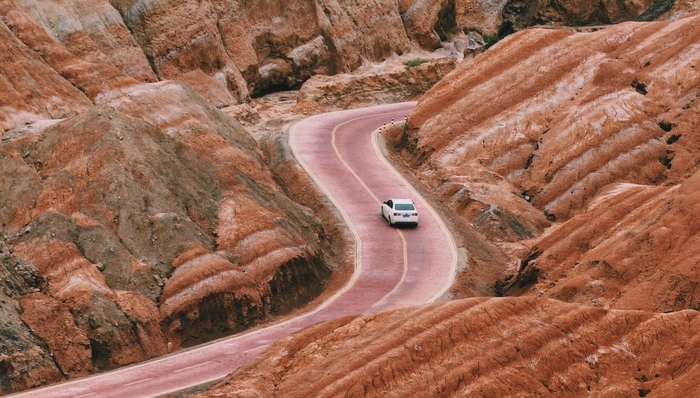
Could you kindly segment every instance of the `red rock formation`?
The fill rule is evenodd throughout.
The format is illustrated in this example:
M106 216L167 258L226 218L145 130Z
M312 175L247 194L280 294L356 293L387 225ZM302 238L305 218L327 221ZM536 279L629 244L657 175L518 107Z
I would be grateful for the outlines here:
M10 72L24 65L30 73L18 75L18 82L30 86L46 75L47 94L56 95L57 115L52 107L42 110L27 92L9 90L0 156L3 177L0 214L3 229L19 260L36 265L40 292L23 300L24 320L34 334L45 341L46 353L35 337L25 339L29 343L2 360L3 373L13 375L14 382L1 384L7 392L56 381L62 376L71 377L133 363L216 336L240 330L272 314L289 311L318 294L330 272L322 261L322 228L309 211L288 199L275 181L256 142L240 125L184 84L169 82L145 84L124 73L135 73L114 61L126 52L96 50L121 33L119 25L105 22L104 30L116 26L113 34L85 22L84 4L71 7L61 3L55 15L45 9L51 5L7 2L0 5L8 53L18 55L2 65ZM186 277L204 274L221 263L210 259L222 259L230 267L252 273L247 286ZM184 274L176 260L196 247L201 258ZM48 331L63 324L73 325L74 340ZM274 224L260 224L249 216L263 209ZM19 296L15 310L8 313L19 325ZM89 37L96 42L80 48L79 41ZM67 120L43 121L38 118L64 117L69 113ZM25 110L26 120L18 118L15 110ZM46 323L50 308L58 316ZM49 33L67 33L56 41ZM57 363L43 360L54 353ZM66 26L56 26L55 20L68 21ZM83 32L77 21L88 25ZM224 271L211 279L227 276ZM23 366L32 360L36 366Z
M137 44L119 14L107 0L94 1L90 0L73 0L57 2L51 2L32 0L15 0L19 9L27 13L35 22L39 24L68 51L83 60L95 64L107 64L119 69L122 73L144 82L155 82L156 78L142 50Z
M224 106L245 100L249 93L262 93L278 88L297 87L312 74L354 70L361 65L363 59L380 60L396 52L408 51L410 46L397 9L391 5L369 2L351 7L342 7L335 1L317 5L306 1L292 1L270 4L240 4L236 1L176 2L161 1L153 4L126 2L115 2L117 7L161 78L185 80L217 106ZM232 98L227 96L227 90L231 90Z
M22 320L28 325L32 332L43 340L49 345L49 349L55 359L63 374L72 377L85 376L92 370L90 341L82 330L77 327L69 308L63 302L39 293L23 296L21 300L23 313ZM55 331L62 331L60 334Z
M433 396L449 397L470 396L490 397L535 395L576 397L580 396L616 394L623 396L694 396L700 393L696 380L700 373L697 359L700 343L696 333L700 320L696 311L688 310L667 314L638 311L618 311L564 303L560 301L529 297L525 298L479 298L451 301L373 315L332 320L310 327L279 341L250 363L234 372L211 390L196 397L330 397L349 396L382 397Z
M108 64L91 62L74 55L58 42L40 25L26 13L17 6L8 1L0 5L0 15L5 23L11 30L15 37L21 41L23 48L28 48L32 51L65 79L83 92L90 100L94 100L101 93L110 89L133 84L137 81L133 78L125 75L115 67Z
M123 86L125 75L143 82L151 82L157 79L176 79L184 81L215 106L222 107L246 101L250 93L257 94L280 88L296 88L313 75L352 71L367 61L381 61L394 54L402 54L415 48L407 37L411 36L418 45L431 50L441 46L435 25L444 37L439 19L445 14L448 26L454 26L454 17L442 4L438 7L419 3L400 8L390 4L368 2L351 7L342 6L335 1L317 5L303 0L261 5L240 4L236 1L174 2L161 1L153 3L127 1L95 2L72 0L55 4L29 0L7 1L0 4L0 14L16 36L40 55L57 71L94 100L103 88ZM430 37L427 44L421 37ZM408 20L405 27L401 16Z
M31 315L26 312L23 315L21 304L22 296L29 297L35 293L41 280L37 276L37 269L31 264L12 255L13 249L0 237L0 304L0 317L2 326L0 330L0 384L0 390L3 394L27 388L36 387L49 383L60 381L63 377L58 365L56 357L52 357L48 351L44 349L40 338L31 332L23 318L31 320ZM69 341L71 337L67 337L64 341ZM39 308L39 312L43 312L43 308Z
M333 53L338 72L348 72L356 69L362 64L363 60L380 61L395 53L401 54L410 51L411 45L403 25L399 11L393 3L373 0L358 2L350 7L345 7L339 1L321 1L319 5L318 22L324 34L330 41L328 45Z
M65 80L54 70L47 65L35 54L27 50L26 46L14 36L4 23L0 23L0 50L3 55L0 59L0 69L2 73L0 80L0 126L3 132L29 122L42 119L56 119L76 114L85 110L91 105L90 101L78 90ZM41 90L36 89L41 86Z
M39 264L52 260L51 266L39 266L41 275L48 278L51 295L65 301L96 294L111 302L119 301L111 289L135 290L160 303L160 310L154 306L142 316L159 319L165 325L169 340L177 347L185 340L187 345L243 328L268 314L288 310L317 294L328 270L315 258L320 253L312 220L282 195L265 166L256 144L238 126L183 86L163 83L152 86L136 86L126 93L103 97L125 110L162 126L163 130L119 113L110 108L98 108L80 118L70 119L50 129L35 134L11 133L6 148L12 152L26 154L35 171L27 170L28 176L38 172L31 190L17 193L35 206L28 212L21 201L9 203L7 226L13 229L29 224L39 229L29 234L51 238L58 235L79 245L82 253L92 260L57 261L57 250L19 249L20 256ZM153 328L147 328L124 344L104 351L114 362L100 363L99 367L117 366L145 354L131 351L140 340L159 341ZM223 263L241 273L244 267L256 277L246 285L214 282L230 270L206 271ZM171 265L179 255L194 247L204 248L200 256L186 267L179 265L175 271ZM304 234L291 222L283 229L272 223L259 223L258 219L279 220L282 213L306 223ZM208 311L203 300L214 300L220 305L231 306L232 312ZM81 311L90 312L90 304L80 299L77 304ZM264 208L248 195L269 198ZM307 288L291 293L302 279ZM67 280L64 274L67 265L75 268ZM72 246L70 258L83 258ZM177 138L168 137L163 131L173 131ZM117 358L119 350L126 350L122 359ZM168 92L169 101L162 100L163 92ZM237 297L254 297L240 303ZM213 327L202 327L208 318ZM248 313L247 318L239 319L240 313ZM162 107L162 111L153 112L154 107ZM104 267L102 274L94 264ZM191 319L184 326L181 319ZM158 354L154 348L147 355Z
M409 67L403 63L399 62L380 71L372 70L360 73L342 74L333 76L317 75L307 80L299 91L296 109L307 107L314 109L345 109L364 104L368 106L378 103L402 102L417 99L431 87L456 67L457 63L454 58L424 59L420 58L409 58L405 62L420 59L426 61L418 65Z
M697 239L697 229L683 215L697 210L686 198L695 193L700 151L695 131L700 82L694 70L700 61L695 50L698 15L671 22L625 23L591 33L531 29L511 36L483 54L465 62L428 92L408 118L409 133L394 138L425 183L439 193L448 207L490 240L512 242L499 245L504 252L521 257L522 267L514 278L503 282L504 294L532 294L603 306L661 311L698 307L698 299L694 296L697 258L691 248ZM557 223L544 234L548 223L543 216Z
M5 393L142 360L244 328L273 314L284 313L319 294L336 260L327 257L346 253L333 219L309 190L281 185L299 173L274 154L274 142L263 149L239 123L217 109L273 89L298 87L313 75L352 71L367 62L382 61L421 46L433 49L474 20L471 3L403 1L396 3L361 0L350 5L332 1L239 2L232 0L179 1L65 1L0 0L0 127L0 219L3 243L10 247L2 257L0 288L3 345L0 351L0 385ZM409 123L421 129L396 138L402 146L414 150L424 178L461 217L454 225L476 225L466 232L473 273L458 281L457 294L490 294L491 282L510 272L514 279L499 285L504 292L567 297L573 286L585 286L570 300L626 308L641 291L616 286L620 267L654 258L669 267L669 272L647 272L676 296L664 298L661 290L645 304L652 309L681 309L698 305L693 293L694 269L658 254L644 242L654 239L691 258L696 235L692 226L677 236L661 228L681 227L683 212L691 212L698 152L693 133L697 93L694 19L651 25L622 24L591 35L537 31L519 33L464 64L420 104ZM562 242L537 238L550 223L543 214L571 222L555 226L576 236L590 232L584 217L589 213L606 221L599 232L614 242L617 213L602 210L611 201L653 209L659 220L640 225L631 219L619 226L630 234L645 230L623 249L586 239L587 250ZM360 81L383 101L416 96L455 63L451 60L374 78L342 76L343 82L307 86L306 97L357 87ZM554 278L565 274L550 256L590 267L558 287ZM340 92L329 106L351 106L370 101L366 92L348 96ZM547 255L525 261L519 276L514 261L525 250L537 247ZM618 181L648 186L619 189L604 187ZM667 212L653 206L664 200L674 202ZM70 336L50 333L55 327L72 332ZM318 104L300 104L299 109L318 110ZM593 244L616 254L603 257ZM618 287L624 294L610 299L609 292ZM289 199L310 203L314 212ZM267 163L270 158L278 164L273 172ZM407 82L421 90L406 92ZM588 295L601 285L604 294ZM592 197L603 188L608 196ZM675 236L688 238L685 246Z
M700 309L700 271L697 266L700 262L700 254L696 249L700 243L700 226L696 218L688 215L698 213L700 206L696 199L700 193L700 172L696 172L691 178L675 186L653 187L620 183L605 188L584 212L534 242L532 259L524 264L513 284L503 290L507 294L532 294L566 301L624 309L642 309L660 312L679 311L687 308ZM530 284L532 278L526 281L524 275L533 275L538 283Z
M37 266L40 275L47 284L43 289L49 297L39 294L22 298L23 320L35 334L45 340L63 372L70 377L83 375L93 371L93 365L99 369L108 369L144 360L166 352L165 336L160 329L156 305L138 293L124 294L119 295L108 286L104 277L94 265L84 258L73 243L43 238L30 240L15 245L17 256L27 259ZM118 307L120 301L124 307L125 312ZM140 346L141 341L149 346ZM54 331L63 330L65 334Z
M412 41L416 43L421 47L427 49L436 49L440 47L441 43L441 39L439 34L435 29L441 12L446 6L448 2L444 1L432 2L422 2L415 0L403 0L399 2L400 12L407 32ZM442 30L440 33L445 34Z

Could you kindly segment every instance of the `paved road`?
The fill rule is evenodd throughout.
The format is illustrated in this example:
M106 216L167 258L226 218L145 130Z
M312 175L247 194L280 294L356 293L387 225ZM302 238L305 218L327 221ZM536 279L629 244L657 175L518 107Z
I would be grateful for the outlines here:
M136 365L10 396L17 397L153 397L222 378L250 360L279 338L321 321L345 315L370 313L433 301L445 293L454 281L457 259L454 242L437 215L380 154L376 138L377 128L403 119L416 103L404 103L319 115L302 120L290 128L290 144L297 159L338 209L351 230L356 242L356 263L354 275L345 286L327 301L309 313L265 328L219 340ZM390 227L380 214L380 202L390 197L407 197L415 200L420 216L420 227L410 229Z

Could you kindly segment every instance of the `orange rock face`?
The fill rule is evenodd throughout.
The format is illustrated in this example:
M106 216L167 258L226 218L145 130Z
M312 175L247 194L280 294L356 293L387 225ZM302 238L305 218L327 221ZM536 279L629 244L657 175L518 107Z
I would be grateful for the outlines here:
M663 312L700 308L700 298L696 292L700 277L698 266L700 259L696 249L700 240L698 223L694 218L686 216L700 210L696 199L700 188L700 173L696 173L680 185L655 187L619 183L603 189L584 213L573 218L535 242L529 259L524 263L517 277L503 292L507 294L532 294L569 301L615 308L640 309ZM524 275L537 276L526 284Z
M422 186L437 192L448 213L458 215L451 225L464 227L461 240L470 253L470 266L453 290L454 296L473 294L486 279L473 278L484 264L508 275L494 282L493 292L510 297L462 299L374 315L333 320L309 328L277 342L269 350L200 397L289 396L573 396L697 396L698 316L698 228L699 147L697 139L698 57L696 46L698 15L667 22L621 24L590 33L538 29L519 32L460 66L421 98L404 131L388 131L387 136Z
M299 176L274 142L261 147L237 120L218 110L272 90L297 88L312 76L346 72L421 48L432 50L479 18L472 2L284 1L280 2L83 0L54 1L0 0L0 229L0 320L0 389L11 392L140 361L243 329L302 305L320 293L345 250L335 221L310 190L282 184ZM458 67L425 97L409 120L409 130L394 137L421 179L459 216L454 222L468 238L472 273L460 280L453 294L539 295L602 307L661 311L697 308L696 226L685 215L696 213L698 149L696 131L697 97L697 17L653 24L624 24L588 34L534 30L518 33ZM457 58L371 78L344 76L331 83L321 76L308 85L299 108L346 107L368 102L414 98L453 68ZM621 386L664 391L666 368L645 360ZM629 312L631 331L644 323L661 319L678 328L678 338L686 338L683 320L693 327L694 311L666 315ZM536 313L579 312L581 317L618 316L617 312L534 299L526 306L547 308ZM669 356L676 376L693 375L694 369L682 356ZM574 384L548 379L578 393L593 375ZM490 18L474 29L486 32L498 23ZM483 380L485 391L501 392L503 387ZM484 302L484 306L513 305L508 300ZM543 386L524 379L524 384L539 392ZM358 388L348 379L342 379L341 388Z
M417 58L409 56L404 63L399 62L380 71L370 71L362 73L342 74L332 76L318 75L307 80L299 91L296 108L308 106L318 109L345 109L361 105L369 106L378 103L385 103L402 102L416 99L456 67L457 61L453 58L423 59L427 61L416 66L409 67L404 64Z
M501 294L533 294L596 305L659 311L697 308L697 300L691 292L697 278L696 255L689 251L698 236L693 222L682 218L696 207L683 198L695 190L699 156L697 137L693 132L697 123L698 78L694 70L700 60L694 50L698 16L692 16L672 22L624 23L591 33L535 29L514 34L474 59L466 61L422 98L408 120L408 132L393 139L426 185L433 187L450 209L509 255L518 258L520 269L511 262L506 267ZM652 284L666 293L650 294Z
M523 298L478 298L450 301L374 315L339 319L315 325L279 341L249 364L236 371L207 393L199 394L198 398L263 396L268 397L332 397L347 396L380 397L436 396L451 397L554 396L569 397L617 395L622 396L694 396L700 393L695 378L700 375L697 359L700 343L696 333L700 320L698 311L688 310L666 314L641 311L621 311L576 305L548 299L527 297Z
M413 27L403 24L400 10L395 4L367 1L345 4L334 0L317 3L300 0L289 0L277 2L242 3L237 1L162 1L150 3L128 1L112 2L119 11L160 78L183 80L218 107L227 106L246 100L249 96L280 89L299 88L304 81L316 74L328 75L355 70L366 61L381 61L392 54L408 52L414 47L407 34ZM440 44L433 40L430 45L431 50Z
M85 10L86 3L52 5L27 2L3 2L0 11L8 56L0 61L8 81L2 111L3 134L0 149L0 223L12 257L33 269L24 279L11 259L4 266L14 282L4 316L10 321L13 344L4 346L0 363L3 391L9 392L138 362L193 344L241 330L274 315L289 312L319 294L330 275L330 266L324 262L324 248L332 245L312 212L284 195L255 140L234 120L216 109L221 104L211 97L204 98L184 83L169 81L148 83L156 78L137 67L144 58L134 43L121 36L128 31L112 9L98 25L88 20L106 5L101 3L92 13ZM109 47L124 38L121 48Z
M38 293L24 296L21 301L23 310L22 319L36 335L45 341L50 345L50 350L63 373L70 376L86 376L91 370L91 362L92 352L90 346L90 341L82 330L75 325L73 317L68 308L63 302ZM65 331L57 336L56 330Z
M71 53L87 62L108 64L115 67L125 74L143 82L153 82L157 80L143 52L134 39L117 11L107 0L91 1L79 0L56 2L49 2L33 0L16 0L17 7L28 14L32 20L39 24L64 47Z
M12 34L5 24L0 24L0 44L3 56L0 60L0 67L5 77L0 80L0 127L5 131L26 123L42 119L54 119L69 116L86 110L91 104L85 95L60 76L57 72L47 65L35 54L26 51L25 45ZM38 86L43 89L37 91Z

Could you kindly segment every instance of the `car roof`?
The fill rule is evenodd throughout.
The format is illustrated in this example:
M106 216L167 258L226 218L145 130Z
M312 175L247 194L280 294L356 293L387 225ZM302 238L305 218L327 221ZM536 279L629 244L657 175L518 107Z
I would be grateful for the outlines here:
M413 204L413 201L409 199L394 198L390 199L395 203L399 203L401 204L408 203Z

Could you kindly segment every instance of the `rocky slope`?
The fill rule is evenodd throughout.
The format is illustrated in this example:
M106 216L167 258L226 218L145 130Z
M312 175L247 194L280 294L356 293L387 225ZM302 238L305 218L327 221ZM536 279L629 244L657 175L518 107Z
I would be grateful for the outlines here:
M241 2L234 0L172 1L0 0L0 174L0 224L2 231L0 382L3 394L140 361L248 327L305 304L325 288L342 282L345 249L343 228L289 158L280 132L285 121L322 110L417 98L466 58L457 72L426 99L411 118L406 136L396 132L397 143L412 150L412 165L427 160L436 170L418 169L420 179L431 185L461 217L452 222L462 228L474 272L464 274L453 294L540 294L560 298L587 282L595 294L574 294L571 301L622 307L640 293L632 288L626 297L610 296L617 273L605 271L618 259L603 258L591 249L599 244L590 240L577 254L546 238L543 232L552 222L571 221L560 229L588 233L586 225L573 222L587 211L613 221L600 204L623 193L629 209L643 199L679 203L673 218L692 210L694 150L689 116L694 108L692 42L677 40L644 54L641 48L656 37L695 37L692 24L680 21L663 25L627 25L588 37L566 32L522 32L471 60L486 38L500 30L503 2L362 0L348 4L336 1ZM553 105L557 116L535 106L528 116L536 123L522 130L526 137L484 139L478 168L445 155L453 145L458 152L474 147L466 137L452 143L429 137L432 107L444 100L446 111L470 115L495 133L507 131L488 118L517 119L511 109L547 102L539 91L601 117L589 144L622 125L629 137L657 139L642 155L655 161L640 168L626 158L622 168L591 175L592 187L565 194L571 166L566 161L577 155L570 140L540 143L563 156L555 167L544 167L546 150L535 153L544 125L564 136L576 136L577 112ZM663 298L664 289L645 307L653 310L691 308L694 304L692 271L668 261L673 273L658 274L678 296ZM274 90L300 88L300 101L284 116L267 119L268 104L251 97ZM614 111L612 125L602 121L613 94L585 93L586 81L603 82L612 76L617 89L637 101ZM578 279L554 286L550 280L563 274L554 258L567 255L566 263L585 263ZM661 233L652 237L691 257L694 233L691 227L685 244ZM479 94L488 107L470 103L470 74L490 83ZM623 185L594 200L591 195L611 182L634 182L640 187ZM459 133L473 131L451 116L441 124ZM658 223L630 224L626 234L655 230ZM537 62L559 46L564 47L553 64ZM515 70L531 70L544 75L529 82ZM572 162L589 173L601 163ZM624 10L631 19L643 6L633 3ZM670 21L686 9L680 6L667 12ZM517 91L507 107L492 98L507 98ZM544 84L562 76L565 87ZM646 260L641 242L632 251ZM599 280L607 294L597 294ZM383 62L399 61L396 69Z
M120 94L109 98L119 109L103 104L58 123L28 125L5 133L2 144L3 190L13 195L3 195L3 229L18 258L35 265L42 280L39 293L22 297L22 320L44 341L67 377L135 362L246 327L271 314L283 313L318 294L331 269L323 261L323 230L309 210L291 201L276 183L255 142L233 121L207 103L184 85L164 83L153 86L132 86L128 102ZM76 340L67 345L62 341L67 335ZM43 311L53 307L57 317ZM66 331L68 335L56 334L56 329ZM76 364L64 368L62 361Z
M698 15L667 22L617 24L592 33L537 29L514 34L483 54L465 62L424 96L408 119L407 131L392 137L424 184L437 192L448 207L475 230L497 244L504 253L514 255L521 264L495 288L500 294L533 294L590 304L659 311L698 307L693 287L697 277L697 256L692 248L698 237L694 223L680 216L695 210L695 204L686 198L696 195L698 165L700 161L699 141L694 133L697 123L698 91L696 38ZM663 294L649 294L648 284L656 285Z
M700 390L695 380L700 371L697 359L700 343L696 333L700 320L698 311L688 310L666 314L641 311L622 311L583 306L543 298L526 297L522 298L476 298L451 301L367 316L338 319L313 326L280 340L252 362L236 371L208 392L196 396L200 398L261 396L268 397L406 397L410 396L473 397L534 396L553 397L620 396L634 397L695 396Z
M416 183L424 192L434 192L444 214L457 216L448 222L459 232L459 244L468 249L470 263L451 292L454 297L503 295L499 298L466 298L368 316L344 318L320 324L285 338L201 397L294 396L592 396L698 396L698 309L698 210L700 151L697 131L699 90L697 41L700 14L658 22L630 22L581 33L576 29L534 29L517 32L473 58L468 58L420 99L403 128L388 129L386 136L402 168L413 170Z
M369 95L385 95L385 101L414 99L454 68L463 53L453 45L427 58L440 58L409 70L404 66L378 74L353 75L348 73L370 61L409 56L421 48L410 40L396 4L366 2L353 9L333 2L242 3L235 1L176 2L0 0L0 123L2 134L0 154L0 223L3 241L3 331L0 356L0 387L7 393L134 363L246 328L298 308L347 277L346 232L285 149L281 133L284 123L325 106L346 107L377 100ZM332 104L309 101L285 115L264 116L270 108L250 96L278 88L299 87L309 76L343 71L348 90L375 79L375 87L363 95L338 96ZM381 6L382 14L366 13L367 5Z

